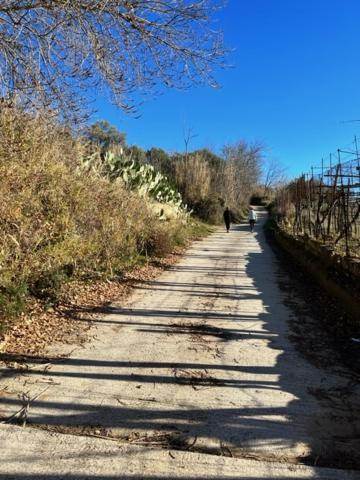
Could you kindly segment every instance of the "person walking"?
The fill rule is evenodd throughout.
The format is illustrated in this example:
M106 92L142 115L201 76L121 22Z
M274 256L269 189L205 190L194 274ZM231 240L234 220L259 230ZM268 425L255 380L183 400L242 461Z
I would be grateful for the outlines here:
M230 229L231 216L231 212L227 206L223 214L223 216L227 232L228 233Z
M249 213L248 216L250 227L251 232L255 231L254 230L254 226L256 222L257 218L257 216L256 212L253 207L250 207Z

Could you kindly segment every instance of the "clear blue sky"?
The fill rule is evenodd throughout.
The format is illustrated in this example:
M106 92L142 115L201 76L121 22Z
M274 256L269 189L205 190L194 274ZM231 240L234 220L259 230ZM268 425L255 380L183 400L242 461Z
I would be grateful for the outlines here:
M197 136L191 142L190 149L209 147L219 151L224 144L242 139L252 142L259 141L267 145L267 155L277 159L288 168L288 175L293 176L309 169L311 165L320 164L322 156L350 143L355 133L360 136L360 123L343 123L349 120L360 119L360 94L359 37L360 0L230 0L218 17L218 23L224 32L226 45L234 50L229 59L235 67L218 73L216 77L223 87L217 91L207 88L195 88L186 92L165 89L161 96L150 100L140 107L141 117L137 119L127 116L104 101L98 101L96 119L107 119L127 134L128 143L138 145L146 149L156 146L169 151L180 151L184 149L183 130L190 127Z

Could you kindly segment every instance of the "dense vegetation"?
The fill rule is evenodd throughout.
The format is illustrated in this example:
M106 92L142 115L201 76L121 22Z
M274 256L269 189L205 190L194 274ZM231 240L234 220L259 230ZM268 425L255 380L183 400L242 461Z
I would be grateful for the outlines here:
M261 148L241 142L225 147L221 156L207 150L188 152L188 141L184 153L169 153L157 148L146 151L135 145L126 145L126 135L105 121L98 122L79 133L90 101L101 91L106 92L120 109L127 111L134 108L134 96L156 92L162 85L187 88L194 84L203 83L214 86L213 67L225 64L221 32L215 30L212 20L222 2L165 0L161 2L135 1L99 1L90 6L88 1L78 0L70 2L40 0L34 3L10 1L0 7L0 158L1 183L0 188L0 317L17 316L30 296L55 299L58 287L70 278L112 275L122 271L145 257L164 254L185 239L192 227L191 214L208 222L219 223L225 204L233 210L234 220L240 217L257 182L260 170Z
M84 162L88 155L88 145L72 135L67 130L42 119L27 115L12 108L5 108L0 113L0 173L2 180L0 186L0 261L1 271L0 308L2 315L16 315L21 311L29 294L42 297L55 296L57 287L67 278L75 275L90 276L96 272L106 274L118 272L135 262L140 256L162 254L172 249L175 243L182 239L186 214L177 210L164 221L159 215L157 203L149 198L145 203L135 190L127 188L124 182L115 182L93 170L85 171Z
M190 212L209 222L220 222L224 205L229 205L236 213L244 209L259 175L260 149L242 143L224 148L224 156L220 157L207 150L172 155L155 148L145 152L140 147L126 146L126 137L105 121L92 125L81 136L42 116L35 116L12 107L4 107L0 113L0 172L2 180L0 187L0 240L1 264L0 313L2 317L16 316L22 311L29 296L55 300L58 287L70 278L90 278L94 275L114 275L135 264L144 257L165 254L173 249L174 245L183 242L191 229Z
M167 178L170 185L180 192L184 204L198 217L207 222L216 223L221 221L224 207L229 205L234 215L234 220L238 220L246 209L251 196L257 188L260 178L263 165L262 150L261 145L250 145L243 141L224 146L220 156L207 149L198 150L187 153L169 153L159 148L153 148L146 151L137 146L127 146L125 141L126 135L119 132L106 122L98 122L89 128L86 135L89 140L100 148L102 158L105 159L107 153L111 152L115 153L115 163L124 164L124 161L132 162L133 168L150 165Z

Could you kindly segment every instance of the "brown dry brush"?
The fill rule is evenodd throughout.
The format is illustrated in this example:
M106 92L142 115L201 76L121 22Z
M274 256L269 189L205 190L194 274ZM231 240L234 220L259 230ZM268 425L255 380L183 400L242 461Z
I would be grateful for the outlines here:
M227 205L233 213L233 220L239 223L246 212L252 195L259 190L261 172L263 165L263 147L258 144L249 144L244 141L239 141L233 144L229 144L224 147L220 156L208 149L197 150L189 153L186 146L185 153L178 153L170 155L165 152L154 149L150 151L149 161L163 172L177 188L181 194L184 201L192 211L195 216L207 222L216 224L223 221L223 211Z
M78 166L86 148L79 139L72 136L69 131L39 117L33 117L10 108L3 108L0 113L0 316L17 315L25 305L27 294L43 297L54 296L59 285L71 276L88 277L95 274L111 275L127 268L141 255L165 253L172 248L178 231L182 228L179 221L174 219L166 223L162 222L136 193L128 191L119 183L113 183L92 173L85 174Z
M210 168L206 160L199 153L195 153L193 156L185 155L176 162L175 167L175 175L177 187L182 193L182 196L185 203L189 205L193 205L197 202L202 200L209 195L210 187Z

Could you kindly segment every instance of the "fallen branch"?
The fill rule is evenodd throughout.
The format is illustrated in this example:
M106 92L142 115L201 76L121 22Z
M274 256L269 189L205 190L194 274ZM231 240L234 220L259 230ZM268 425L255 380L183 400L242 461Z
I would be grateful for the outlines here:
M9 423L13 420L18 416L20 417L18 418L23 420L23 425L21 426L25 426L27 421L27 416L31 403L32 403L44 393L48 390L49 386L48 387L30 399L30 398L25 399L26 395L28 394L23 394L23 401L26 401L26 404L22 406L19 410L6 419L1 421L0 423L4 424Z

